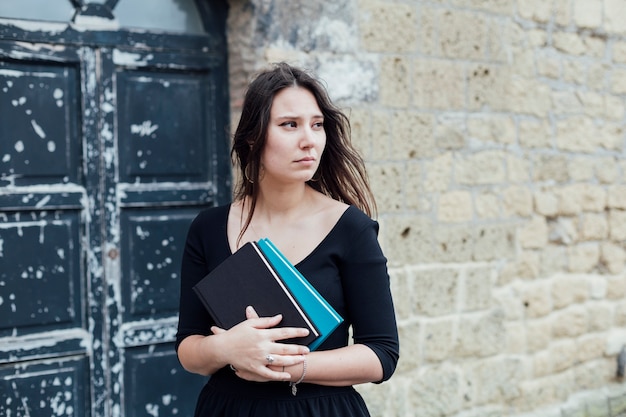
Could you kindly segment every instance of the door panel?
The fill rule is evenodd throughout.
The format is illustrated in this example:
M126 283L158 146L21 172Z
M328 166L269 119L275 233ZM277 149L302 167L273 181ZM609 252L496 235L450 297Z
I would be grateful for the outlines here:
M91 337L87 328L86 304L88 283L84 273L84 262L87 245L85 238L87 199L81 169L82 155L81 138L78 133L81 113L78 96L80 90L80 57L74 48L57 49L44 46L28 49L26 44L14 45L8 42L0 42L0 415L50 416L62 410L76 416L90 416L89 394Z
M197 51L158 47L157 35L149 34L137 49L102 46L139 35L76 33L68 29L56 44L48 44L46 35L36 43L0 41L0 415L50 416L59 415L114 417L192 414L198 393L207 378L189 374L179 365L174 349L177 320L180 263L188 225L202 208L226 202L230 196L230 172L225 54L203 48ZM172 44L183 45L176 36Z
M103 50L102 63L105 76L111 75L110 94L106 82L103 107L113 109L104 116L104 124L115 128L105 141L104 153L110 155L111 169L107 171L104 184L108 230L106 244L108 253L118 252L119 256L109 257L105 265L106 280L109 284L109 316L112 351L110 360L123 365L111 371L112 384L120 387L120 397L112 402L123 404L125 416L146 415L156 413L192 415L199 389L207 379L188 374L180 367L174 349L179 298L180 266L188 226L200 210L218 202L215 190L227 184L218 184L218 168L214 153L225 146L225 122L215 110L215 90L219 80L213 57L199 53L168 53L133 51ZM142 381L151 381L151 389L147 391Z
M80 139L77 135L78 118L80 114L77 98L78 85L77 65L54 62L20 61L5 59L0 61L0 113L2 120L0 124L0 185L29 185L45 183L78 183Z

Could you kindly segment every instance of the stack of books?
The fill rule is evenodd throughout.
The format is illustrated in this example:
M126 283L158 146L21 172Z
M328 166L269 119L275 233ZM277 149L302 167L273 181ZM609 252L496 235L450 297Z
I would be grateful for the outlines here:
M285 257L269 239L262 239L256 242L248 242L218 266L195 286L194 290L219 327L229 329L246 319L245 310L247 306L252 306L261 318L282 314L283 317L278 327L300 327L309 329L309 336L281 341L281 342L307 345L313 352L344 320L306 279Z

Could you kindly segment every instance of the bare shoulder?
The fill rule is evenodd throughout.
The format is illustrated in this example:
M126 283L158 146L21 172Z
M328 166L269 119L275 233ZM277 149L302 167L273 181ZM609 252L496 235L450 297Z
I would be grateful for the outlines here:
M317 193L314 212L319 216L320 221L325 224L334 225L348 208L349 206L344 203L331 198L321 193Z

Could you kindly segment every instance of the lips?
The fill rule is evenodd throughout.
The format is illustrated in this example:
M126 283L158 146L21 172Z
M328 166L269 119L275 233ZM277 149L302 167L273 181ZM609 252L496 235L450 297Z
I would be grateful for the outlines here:
M297 162L311 162L315 161L315 158L312 156L309 156L302 158L296 161Z

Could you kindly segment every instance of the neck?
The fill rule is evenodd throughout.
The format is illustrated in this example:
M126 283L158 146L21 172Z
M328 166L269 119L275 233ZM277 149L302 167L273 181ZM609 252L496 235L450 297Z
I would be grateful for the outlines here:
M292 219L300 215L303 207L306 207L309 202L311 189L306 184L302 183L295 186L283 187L265 187L261 184L254 215L255 218L261 219L270 223L274 220L282 221Z

